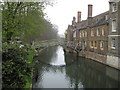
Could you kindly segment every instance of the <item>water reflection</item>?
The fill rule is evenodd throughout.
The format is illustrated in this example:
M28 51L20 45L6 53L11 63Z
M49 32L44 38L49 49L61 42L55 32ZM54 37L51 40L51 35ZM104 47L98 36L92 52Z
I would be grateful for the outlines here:
M39 60L39 63L35 65L35 68L34 77L37 77L33 79L33 88L74 88L77 90L77 88L118 88L120 84L120 71L117 70L104 65L93 61L91 60L80 57L76 57L76 56L70 53L64 53L62 47L58 46L59 47L55 46L57 47L52 47L45 50L38 56L40 57L36 57L35 60ZM59 66L62 65L64 66Z
M60 65L65 65L64 52L62 47L60 46L57 47L56 56L55 57L53 56L50 63L52 65L57 65L62 66ZM57 58L57 59L56 60L56 58Z

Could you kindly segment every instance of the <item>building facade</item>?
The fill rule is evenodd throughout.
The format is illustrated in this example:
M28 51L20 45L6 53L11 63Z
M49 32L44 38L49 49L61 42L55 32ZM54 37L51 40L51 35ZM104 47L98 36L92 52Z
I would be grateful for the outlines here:
M75 17L73 17L72 24L73 25L69 25L67 30L66 31L66 38L68 42L74 42L74 47L80 46L78 47L82 49L81 50L78 54L80 56L84 56L84 57L92 59L97 61L108 65L114 67L118 69L120 69L120 52L120 48L118 47L120 43L120 0L110 0L109 3L110 8L109 11L107 11L98 15L93 17L92 14L93 9L93 5L89 4L88 7L88 16L86 20L82 20L81 22L81 14L80 10L77 14L77 23Z
M120 0L110 0L109 3L110 8L109 11L110 19L109 23L109 27L108 42L108 48L107 63L108 65L118 68L120 68L120 47L119 49L120 43Z

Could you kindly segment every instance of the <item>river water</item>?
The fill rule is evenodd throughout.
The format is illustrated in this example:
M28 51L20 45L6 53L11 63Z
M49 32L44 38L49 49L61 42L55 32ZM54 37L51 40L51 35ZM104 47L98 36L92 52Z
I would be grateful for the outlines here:
M55 46L46 49L41 52L38 57L35 57L34 61L38 61L39 62L34 65L34 70L35 68L33 75L34 79L33 80L33 88L73 88L77 90L79 88L120 88L120 71L105 65L99 63L89 59L86 59L82 57L75 57L77 56L71 53L64 52L63 48L60 46Z

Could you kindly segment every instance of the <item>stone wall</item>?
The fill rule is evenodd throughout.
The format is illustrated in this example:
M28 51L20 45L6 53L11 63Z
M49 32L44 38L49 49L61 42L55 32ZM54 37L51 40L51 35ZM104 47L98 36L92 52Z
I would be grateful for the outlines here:
M85 51L87 52L85 54L87 55L84 57L92 59L99 62L106 64L106 62L107 56L105 55L98 54L94 52Z
M120 69L120 58L119 57L107 55L107 63L106 64L110 66L115 68Z

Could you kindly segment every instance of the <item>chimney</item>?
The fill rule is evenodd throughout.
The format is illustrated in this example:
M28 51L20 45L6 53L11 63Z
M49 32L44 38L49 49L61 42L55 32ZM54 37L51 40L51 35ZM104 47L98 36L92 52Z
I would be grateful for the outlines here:
M76 21L76 18L74 17L73 16L72 25L75 25Z
M94 5L89 4L88 7L88 18L91 18L92 16L92 6Z
M82 22L81 21L81 13L82 12L78 11L77 20L78 23Z
M88 7L88 18L87 22L88 22L87 26L90 26L92 23L92 9L93 5L89 4Z

